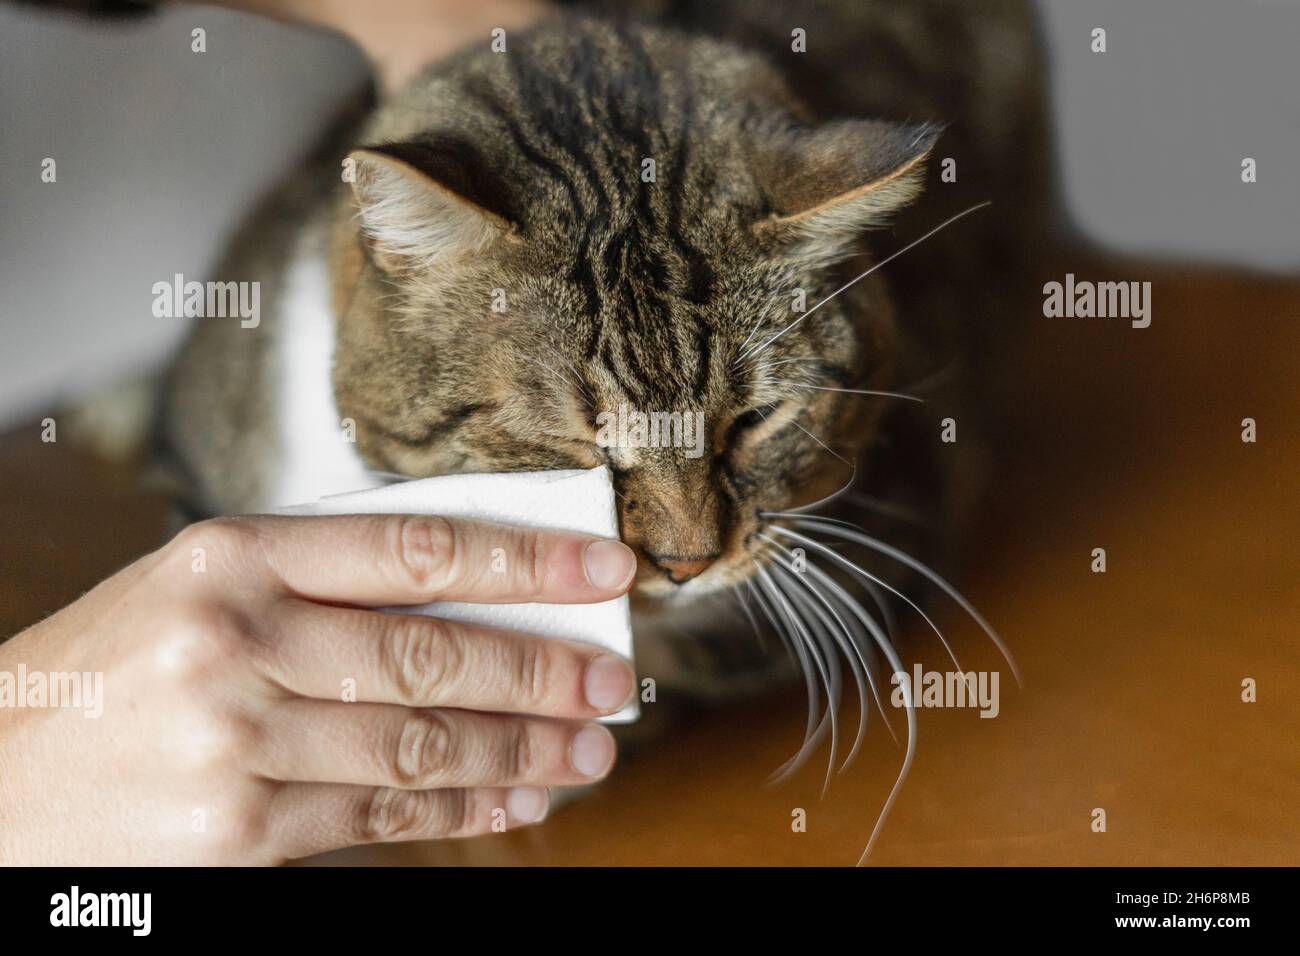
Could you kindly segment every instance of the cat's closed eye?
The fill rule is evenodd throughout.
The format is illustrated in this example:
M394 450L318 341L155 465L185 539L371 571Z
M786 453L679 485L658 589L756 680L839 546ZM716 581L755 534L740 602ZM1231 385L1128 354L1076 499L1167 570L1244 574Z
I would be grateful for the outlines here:
M743 438L768 424L773 414L782 409L785 403L773 403L764 406L752 408L738 415L733 421L728 431L728 445Z

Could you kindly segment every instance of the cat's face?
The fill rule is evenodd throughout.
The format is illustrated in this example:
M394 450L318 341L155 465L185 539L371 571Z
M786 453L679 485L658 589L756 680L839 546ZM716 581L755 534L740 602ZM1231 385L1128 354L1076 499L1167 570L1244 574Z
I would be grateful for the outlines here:
M359 449L378 468L414 476L459 472L611 466L616 482L622 536L640 555L636 593L652 600L685 598L739 582L753 573L762 515L816 502L846 484L873 430L872 405L842 390L886 385L894 338L891 306L875 277L827 298L870 264L858 245L860 232L912 197L933 132L864 121L809 128L763 63L715 44L659 33L564 21L499 54L458 59L379 114L370 148L354 154L361 230L352 223L343 242L364 250L357 291L340 323L334 380L341 413L356 420Z

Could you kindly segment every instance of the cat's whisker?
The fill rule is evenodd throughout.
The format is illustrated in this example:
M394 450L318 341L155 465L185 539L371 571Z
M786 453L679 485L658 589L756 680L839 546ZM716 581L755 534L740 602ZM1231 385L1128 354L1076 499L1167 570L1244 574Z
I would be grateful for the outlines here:
M842 456L836 452L828 445L818 437L799 424L797 420L791 419L791 423L793 424L816 442L824 449L833 456L848 466L851 470L856 471L855 466Z
M770 367L766 362L754 369L754 374L759 377L753 382L753 387L758 390L763 390L772 387L778 383L768 375Z
M558 384L566 390L577 385L572 379L567 378L560 372L538 358L528 356L527 360L532 364L546 371L550 374L552 381Z
M806 363L813 363L820 364L824 363L824 359L818 356L797 356L766 363L767 367L774 367L787 364Z
M880 611L887 633L891 640L895 639L897 632L897 622L896 617L892 609L881 593L879 587L873 582L863 582L864 589L871 597L874 603ZM827 548L831 546L826 544Z
M820 358L813 356L797 356L766 363L764 366L770 368L788 364L804 362L822 362Z
M764 513L764 517L797 519L794 523L801 527L821 531L864 546L890 557L921 574L942 590L964 610L981 628L997 648L1013 674L1018 686L1023 686L1018 666L1004 641L971 603L957 589L924 563L900 550L860 531L851 529L821 518L791 513ZM784 529L776 528L788 535L798 533ZM840 558L836 552L828 552Z
M871 644L862 640L866 635L856 627L856 621L847 621L836 613L836 619L842 626L848 625L847 631L851 633L850 639L866 674L870 689L878 710L888 729L896 744L898 739L878 693L867 652L871 650ZM860 604L844 591L843 600L853 605L852 615L859 618L867 614ZM793 552L761 531L759 537L793 558ZM826 577L822 571L809 561L807 565L813 577L820 581ZM836 595L819 592L818 596L824 601L831 599L839 600ZM841 773L850 765L853 753L842 766ZM881 637L892 642L892 631Z
M792 664L804 678L809 702L809 710L805 743L816 725L816 703L821 699L813 674L800 645L793 640L782 616L778 612L774 616L770 599L760 587L754 585L756 575L745 580L756 603L771 626L773 631L780 639ZM757 569L762 566L756 557L750 556Z
M826 592L824 597L846 611L850 616L844 620L852 630L855 645L862 648L867 682L876 706L895 745L899 743L898 737L886 711L879 693L873 666L877 653L870 637L858 622L857 617L867 613L860 603L846 593L843 599L832 593ZM812 576L820 583L823 572L814 566ZM893 632L888 629L885 638L893 644ZM846 760L840 771L842 773L848 769L849 761ZM845 605L846 602L852 603L855 609L850 611Z
M839 646L849 663L859 696L859 721L857 733L852 747L841 768L841 772L855 759L865 735L869 712L868 691L866 685L867 663L848 626L819 590L794 568L792 562L782 561L782 568L790 578L815 597L830 614L830 618L813 604L810 609L819 618ZM760 532L759 537L771 544L793 560L793 554L776 540ZM831 625L832 618L838 632Z
M939 639L957 671L965 673L945 636L921 607L903 593L842 555L832 550L823 543L792 530L780 526L772 525L773 530L832 558L852 573L860 577L867 583L883 587L910 605L923 619Z
M903 506L876 498L859 492L855 492L847 496L847 500L854 503L870 509L886 517L905 522L914 525L923 525L927 523L924 518L907 508ZM821 516L816 516L829 521L835 521L839 520Z
M786 778L805 762L824 737L826 730L826 720L824 714L819 722L816 702L820 699L815 676L802 653L795 665L804 678L808 702L808 711L803 741L796 752L768 776L764 785L769 786ZM771 609L770 599L760 587L755 590L758 605L766 617L782 635L788 648L792 646L786 633L784 623Z
M778 381L773 384L781 386L858 395L894 398L902 399L919 403L925 403L925 399L904 393L882 390L829 387L785 381Z
M768 302L753 325L750 331L739 347L738 352L742 353L746 346L762 326L776 300L776 296L773 296ZM733 368L738 365L743 357L741 353L733 363Z
M916 392L927 392L939 386L953 374L957 364L955 358L941 368L906 386L909 391Z
M832 721L832 738L821 798L826 798L834 776L838 749L838 717L842 693L842 668L830 619L808 599L801 588L802 578L788 569L778 556L772 568L776 575L774 579L794 609L802 615L801 619L810 638L810 646L822 668L823 677L826 681L827 705ZM857 681L856 663L851 655L845 652L845 656ZM861 732L861 719L859 725L859 740Z
M859 617L864 616L865 612L857 602L846 594L843 599L853 606L853 615L847 620L837 614L837 619L847 624L852 634L851 641L854 647L858 649L858 658L864 667L867 683L878 710L894 742L898 744L898 738L877 690L872 662L865 654L871 649L870 641L863 642L865 636L853 616ZM761 601L763 596L753 584L753 576L745 580L746 586L770 622L772 618ZM760 531L757 536L771 549L779 549L790 555L791 551ZM845 770L853 758L853 753L841 766L841 773ZM840 602L838 597L822 593L821 597ZM824 576L820 570L813 568L814 575L820 578ZM882 606L882 613L892 619L887 607ZM892 622L890 628L890 637L882 637L887 640L892 638ZM757 566L757 559L750 557ZM880 605L880 598L873 594ZM792 663L798 664L791 655ZM787 655L791 653L787 646Z
M748 621L761 649L766 650L767 644L762 632L745 597L745 593L738 587L727 588L727 592L731 595L738 604ZM748 577L744 583L749 584Z
M753 582L753 577L746 577L745 582L746 587L754 603L763 612L764 616L773 626L773 631L780 634L775 625ZM787 640L782 640L781 645L792 665L798 669L799 663Z
M907 723L907 740L903 761L895 781L883 805L866 846L857 864L864 864L874 845L910 771L915 757L917 733L916 706L909 681L900 679L897 683L903 700ZM836 599L858 619L880 652L887 660L895 675L906 677L901 660L891 643L881 631L879 626L844 589L828 575L810 562L807 567L808 573L827 590L828 595ZM885 713L878 694L876 700L883 718ZM874 693L874 680L871 685Z
M894 674L899 676L898 686L903 698L907 724L906 750L900 770L882 808L867 844L858 862L859 866L863 865L868 857L910 771L915 755L917 731L916 708L911 686L900 660L892 645L880 631L879 626L870 618L841 586L821 570L809 564L809 571L856 616L867 630L877 647L889 662Z
M805 648L805 659L811 662L826 694L827 704L819 726L823 731L815 738L818 744L825 735L825 727L829 720L832 756L836 749L838 737L837 721L838 702L826 662L822 656L820 646L811 633L805 621L792 606L790 600L780 582L773 577L765 566L759 565L758 571L761 583L766 585L778 609L790 626L791 632L800 641L795 646Z
M544 370L551 376L552 380L562 385L567 386L571 384L564 375L541 359L529 356L526 360L531 364Z
M808 712L804 740L799 749L767 778L766 784L770 785L786 779L801 767L821 743L829 729L827 715L823 713L818 721L820 692L815 671L808 654L801 643L792 636L793 632L781 611L781 605L772 594L775 588L761 563L754 559L759 585L754 592L760 600L760 605L778 633L784 638L797 655L801 672L804 677L808 701Z
M576 365L570 358L565 356L549 344L543 343L544 347L563 364L567 366L570 372L570 380L594 405L597 400L581 377Z
M797 516L802 517L804 512L810 512L830 504L841 496L849 492L857 478L857 468L855 464L849 463L852 470L847 480L839 489L824 497L808 504L792 508L790 512L802 513ZM764 513L760 516L767 516L768 513Z
M813 306L773 336L757 346L752 346L738 357L737 362L751 351L762 351L813 314L822 306L887 264L953 223L971 213L992 204L986 200L953 216L912 242L884 258Z

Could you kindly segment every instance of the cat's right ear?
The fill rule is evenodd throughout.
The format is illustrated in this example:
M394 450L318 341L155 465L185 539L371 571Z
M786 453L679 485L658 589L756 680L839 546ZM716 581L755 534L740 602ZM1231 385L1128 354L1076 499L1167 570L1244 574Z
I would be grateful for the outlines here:
M374 263L384 272L401 272L433 267L480 254L501 238L514 233L513 203L487 172L487 165L471 152L467 157L463 145L443 144L394 144L355 150L350 154L353 192L358 204L362 230Z
M906 125L874 120L841 120L810 128L793 126L765 137L755 165L757 176L775 210L772 215L754 225L755 231L809 258L831 260L849 252L851 242L864 230L880 227L920 193L924 164L942 129L932 124Z

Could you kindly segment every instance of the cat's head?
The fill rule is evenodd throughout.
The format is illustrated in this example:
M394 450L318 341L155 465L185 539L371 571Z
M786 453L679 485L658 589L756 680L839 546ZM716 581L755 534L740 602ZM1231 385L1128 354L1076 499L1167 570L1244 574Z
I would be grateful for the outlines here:
M876 275L821 303L869 265L860 237L913 197L937 130L861 120L811 125L768 64L726 46L649 29L564 20L523 37L511 37L507 51L467 53L443 65L380 111L353 163L355 199L341 229L334 265L355 289L340 321L334 380L341 413L357 422L358 449L377 468L413 476L458 472L592 467L607 462L616 478L622 535L641 555L637 593L648 598L688 597L739 582L752 574L761 515L815 502L844 486L875 428L874 403L840 389L887 387L895 340L892 308Z

